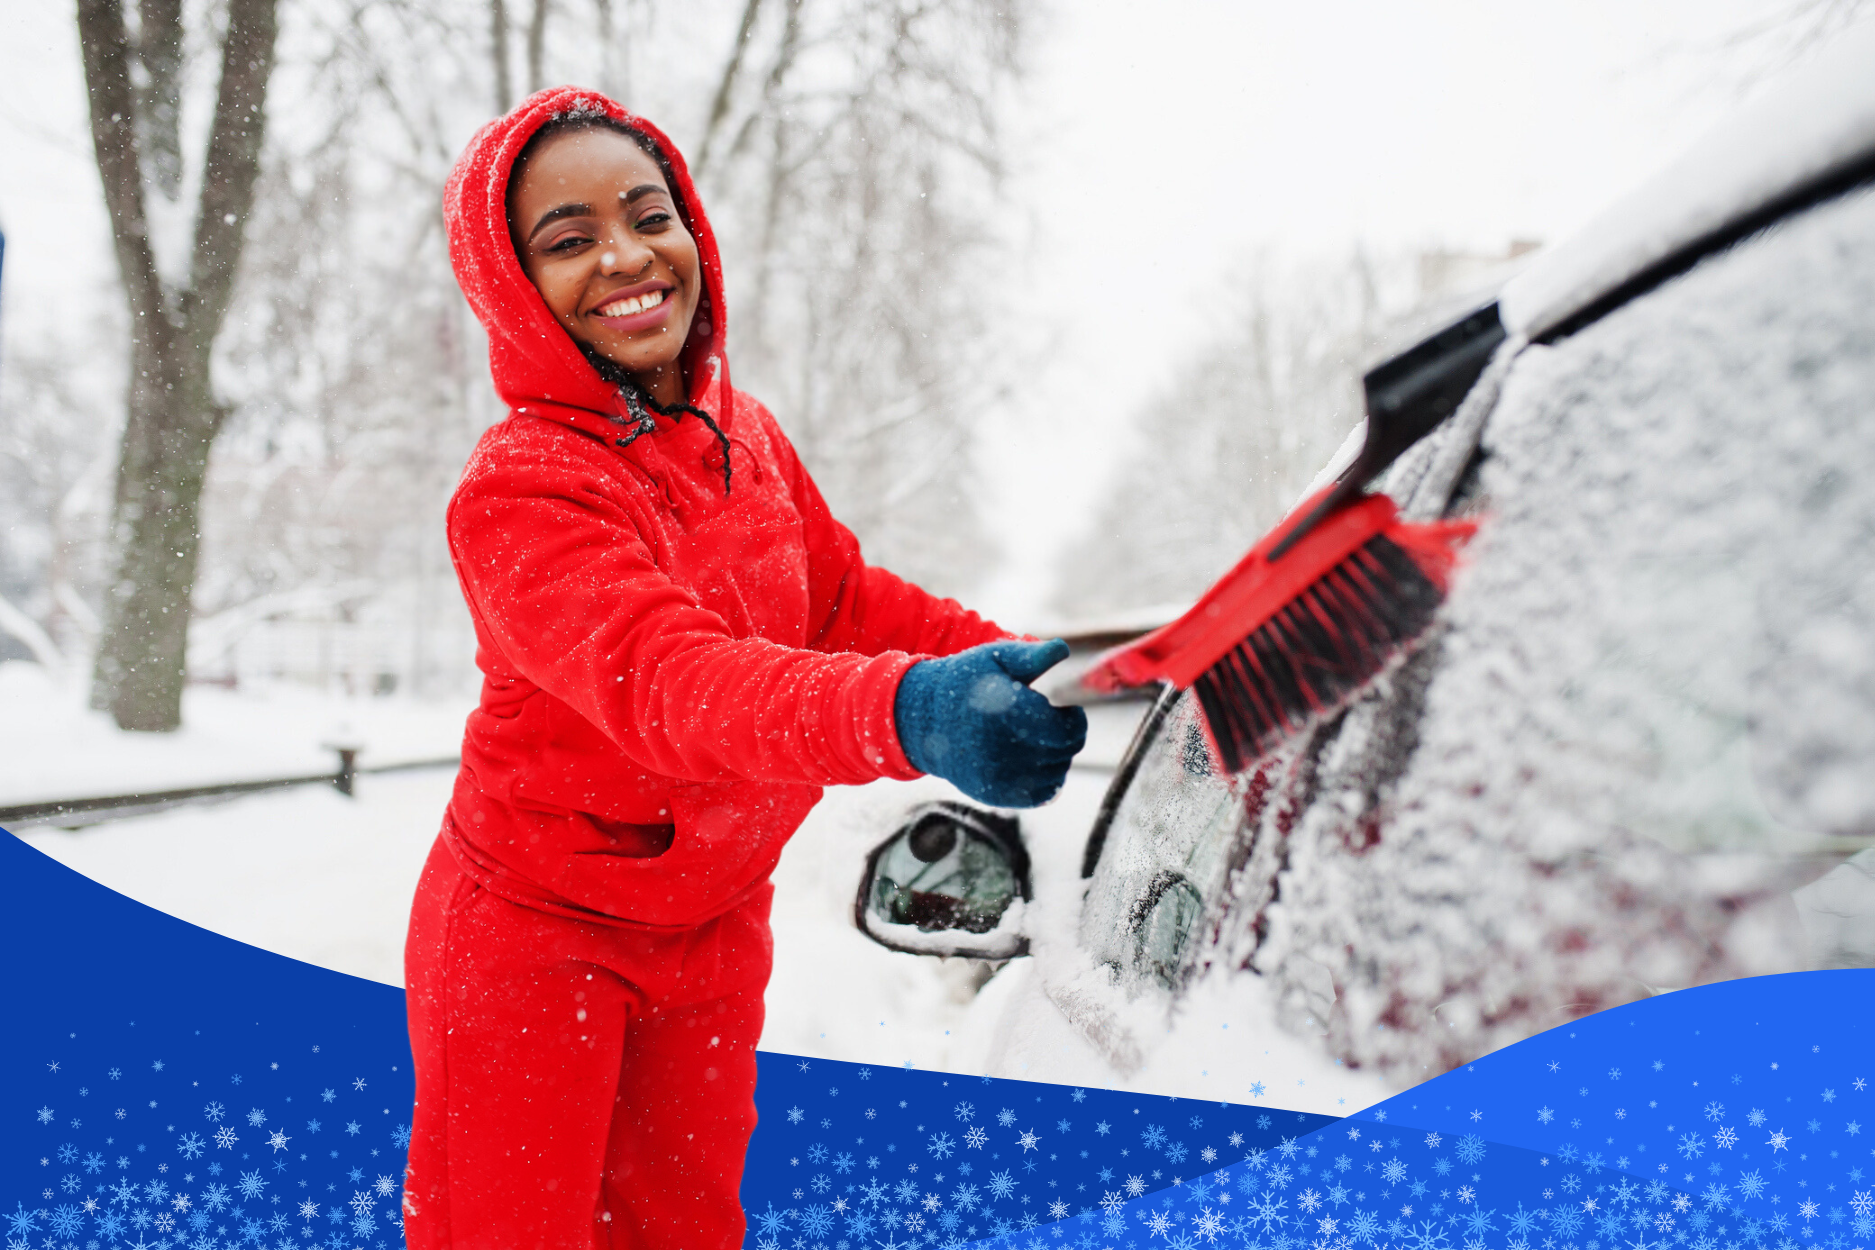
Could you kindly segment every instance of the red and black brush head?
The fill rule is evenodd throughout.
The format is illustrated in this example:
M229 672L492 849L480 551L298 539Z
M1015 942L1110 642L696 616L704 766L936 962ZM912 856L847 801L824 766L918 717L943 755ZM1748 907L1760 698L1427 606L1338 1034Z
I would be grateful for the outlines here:
M1233 773L1247 767L1285 735L1337 706L1383 669L1395 654L1429 625L1445 593L1457 546L1475 530L1472 521L1446 521L1418 524L1401 521L1391 500L1383 495L1360 496L1318 518L1311 516L1333 487L1306 501L1178 620L1102 657L1081 680L1090 689L1109 692L1162 679L1196 693L1224 769ZM1290 531L1312 520L1307 532L1290 544Z

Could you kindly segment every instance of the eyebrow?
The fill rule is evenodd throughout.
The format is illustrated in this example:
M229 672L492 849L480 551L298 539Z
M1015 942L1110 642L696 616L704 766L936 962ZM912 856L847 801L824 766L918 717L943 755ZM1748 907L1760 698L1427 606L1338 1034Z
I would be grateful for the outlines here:
M542 215L528 236L530 242L542 230L552 223L568 217L593 215L592 206L581 203L569 203L554 208Z

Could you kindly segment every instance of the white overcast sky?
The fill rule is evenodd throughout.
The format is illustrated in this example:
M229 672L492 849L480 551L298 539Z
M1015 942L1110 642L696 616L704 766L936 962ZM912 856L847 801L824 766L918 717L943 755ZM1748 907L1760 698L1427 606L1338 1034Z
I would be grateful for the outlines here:
M1818 5L1795 0L1328 0L1316 3L1155 0L1154 4L1060 3L1040 39L1012 194L1037 224L1019 306L1058 343L1011 420L989 430L985 458L996 521L1010 536L1011 558L984 603L1013 623L1036 620L1050 555L1086 521L1133 408L1160 387L1198 340L1230 269L1255 252L1276 258L1344 253L1354 245L1502 250L1514 237L1556 241L1716 124L1778 68L1803 62L1789 45Z
M984 594L984 606L1015 624L1034 619L1051 555L1087 518L1132 408L1159 389L1205 330L1203 309L1216 305L1224 275L1250 255L1326 255L1355 244L1500 249L1514 236L1555 241L1719 120L1786 53L1780 36L1737 37L1805 6L1804 0L1568 0L1564 3L1373 0L1274 2L1058 0L1036 29L1032 73L1012 118L1010 202L1030 242L1013 270L985 275L986 303L1015 306L1023 341L1053 344L984 440L988 510L1011 557ZM85 128L84 98L69 4L8 3L0 17L0 221L8 235L2 316L8 343L116 301L105 222Z

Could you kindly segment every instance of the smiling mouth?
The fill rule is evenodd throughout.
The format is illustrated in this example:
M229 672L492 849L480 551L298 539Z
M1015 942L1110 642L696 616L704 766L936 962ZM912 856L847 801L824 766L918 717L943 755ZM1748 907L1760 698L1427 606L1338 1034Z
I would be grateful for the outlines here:
M616 299L595 309L593 314L600 317L624 317L648 311L659 307L665 300L670 291L660 288L640 295Z

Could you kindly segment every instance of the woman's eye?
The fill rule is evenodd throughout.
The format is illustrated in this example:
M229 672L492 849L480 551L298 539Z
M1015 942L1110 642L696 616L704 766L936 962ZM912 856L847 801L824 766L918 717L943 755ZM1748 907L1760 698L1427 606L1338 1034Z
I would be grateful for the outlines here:
M587 237L576 235L569 235L556 240L545 249L550 253L561 253L583 245L590 241Z
M671 221L671 215L668 211L658 210L647 214L635 223L635 228L640 230L655 229L663 226Z

